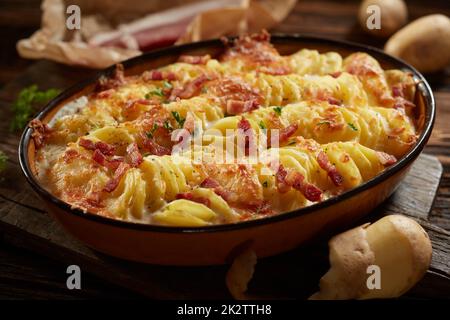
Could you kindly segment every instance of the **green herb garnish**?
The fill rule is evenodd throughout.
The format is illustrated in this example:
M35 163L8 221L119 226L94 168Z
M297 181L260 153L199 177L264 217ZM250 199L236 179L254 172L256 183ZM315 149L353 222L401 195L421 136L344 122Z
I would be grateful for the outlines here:
M167 120L166 120L163 125L164 128L169 131L172 131L173 129L169 121Z
M259 127L264 130L264 129L268 129L267 128L262 120L259 122Z
M181 129L184 125L186 119L180 116L180 114L176 111L172 111L172 114L173 116L177 122L180 128L181 126Z
M202 94L206 94L208 91L207 86L206 88L205 86L201 88L201 92Z
M4 152L0 150L0 172L1 172L6 168L7 164L8 157Z
M274 107L273 109L275 113L279 116L281 116L282 110L282 108L280 107Z
M348 123L348 126L354 131L358 131L358 128L352 123Z
M146 99L150 99L153 96L165 97L165 96L161 88L156 88L156 89L146 94L145 97Z
M164 87L168 89L172 89L173 87L171 83L167 81L164 81L163 84Z
M14 117L10 126L11 131L22 129L24 128L37 109L59 94L60 90L56 89L49 89L45 91L39 91L37 85L32 85L21 90L17 98L14 102L12 106L12 110L14 114Z
M152 129L148 132L146 134L148 138L153 138L153 135L154 133L158 128L159 127L158 124L154 123Z

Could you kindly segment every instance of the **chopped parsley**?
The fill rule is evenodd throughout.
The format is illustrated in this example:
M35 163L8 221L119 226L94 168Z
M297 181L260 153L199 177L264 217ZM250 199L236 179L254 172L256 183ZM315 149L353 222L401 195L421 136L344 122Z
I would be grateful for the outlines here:
M264 130L264 129L268 129L267 128L263 121L261 120L259 123L259 127Z
M153 96L165 97L165 96L161 88L156 88L156 89L146 94L145 97L146 99L150 99Z
M204 94L206 94L208 91L207 87L203 86L201 89L201 93Z
M349 122L348 125L353 131L358 131L358 129L354 124Z
M173 129L169 121L167 120L166 120L163 125L164 128L169 131L172 131Z
M282 108L280 107L274 107L273 109L275 113L279 116L281 116L282 110Z
M57 89L49 89L45 91L39 91L38 86L36 85L32 85L21 90L17 98L14 102L12 106L12 110L14 114L13 120L10 125L10 130L13 131L23 129L27 124L30 119L39 107L42 107L46 103L55 97L61 92Z
M172 84L170 82L166 81L164 81L163 84L164 88L171 89L173 88Z
M184 125L186 119L180 116L180 114L176 111L172 111L172 114L174 118L177 122L180 128L181 126L181 129Z
M158 124L154 123L152 129L148 132L146 134L148 138L153 138L153 135L154 133L158 128L159 127Z

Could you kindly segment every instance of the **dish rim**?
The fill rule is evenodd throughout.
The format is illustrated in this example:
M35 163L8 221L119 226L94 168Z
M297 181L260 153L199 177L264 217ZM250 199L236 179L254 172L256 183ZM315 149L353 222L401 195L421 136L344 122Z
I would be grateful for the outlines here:
M271 43L296 42L303 42L324 44L354 51L361 51L371 54L381 55L386 61L410 70L424 87L424 97L426 106L424 127L416 143L398 162L386 169L382 173L354 188L324 201L305 207L271 216L241 222L194 227L183 227L148 224L111 218L84 211L78 208L72 208L70 204L58 198L44 188L35 177L28 162L28 148L31 137L32 130L28 125L21 136L18 150L20 167L26 179L31 186L41 197L55 205L67 213L99 223L104 223L113 227L120 227L128 229L165 233L203 233L229 231L233 231L265 225L295 218L326 208L357 195L381 183L406 167L421 153L431 134L434 125L436 112L435 100L430 86L423 75L410 65L402 60L389 55L377 48L368 45L347 41L301 34L284 34L276 33L271 35ZM134 66L165 55L174 55L190 50L219 46L223 43L220 39L213 39L204 41L172 46L155 50L121 62L124 66L125 70ZM101 76L111 76L115 69L114 64L83 81L78 82L62 92L48 103L34 118L41 119L61 103L82 90L87 86L95 82Z

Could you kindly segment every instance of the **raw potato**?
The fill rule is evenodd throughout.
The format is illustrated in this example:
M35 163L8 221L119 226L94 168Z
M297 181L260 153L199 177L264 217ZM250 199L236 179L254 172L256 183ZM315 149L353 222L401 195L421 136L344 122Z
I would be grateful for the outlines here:
M403 0L364 0L360 6L358 16L359 22L362 28L367 32L373 35L384 38L388 37L398 30L407 22L408 16L407 8ZM374 4L380 8L380 25L381 29L368 29L367 24L367 20L371 13L367 13L367 7Z
M434 14L417 19L400 30L389 39L385 46L385 52L398 57L404 60L412 65L422 72L435 72L447 66L450 62L450 19L444 15L438 14Z
M333 237L329 243L331 269L320 279L320 290L309 298L315 300L350 299L395 298L405 293L417 283L425 273L431 263L432 247L427 234L421 226L413 220L401 215L389 215L372 224L366 224ZM367 279L373 274L366 269L373 264L380 268L381 284L380 289L369 289L367 285Z

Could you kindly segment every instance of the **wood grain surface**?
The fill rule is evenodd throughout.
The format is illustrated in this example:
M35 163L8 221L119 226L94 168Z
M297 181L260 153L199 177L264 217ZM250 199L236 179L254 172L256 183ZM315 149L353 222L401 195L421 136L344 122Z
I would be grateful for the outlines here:
M199 297L205 287L193 281L192 285L199 288L193 296L189 288L180 287L177 283L177 278L161 287L144 281L134 281L126 270L131 269L158 273L154 266L130 266L123 264L121 271L105 276L105 269L98 268L97 259L105 259L107 266L116 265L116 259L96 255L63 233L53 232L59 228L52 220L46 219L45 211L41 204L17 173L18 165L16 150L19 133L11 133L7 128L11 103L23 86L36 83L43 88L57 87L62 89L92 74L92 70L64 66L48 61L31 62L18 58L14 47L17 40L29 35L38 26L40 13L38 0L1 0L0 5L0 33L2 44L0 52L0 83L3 87L0 93L0 113L2 121L0 128L0 149L9 155L8 170L2 174L0 185L0 216L12 211L24 213L30 221L40 225L49 232L38 235L56 243L68 243L80 251L73 255L73 250L65 251L57 247L45 246L35 238L27 236L17 238L16 230L8 229L3 239L17 246L44 253L63 264L53 262L38 255L15 248L3 242L0 246L0 297L81 298L101 297L108 294L112 297L135 297L128 291L105 283L94 277L81 292L70 292L64 289L64 275L66 264L79 263L81 267L105 278L109 282L133 283L128 286L149 297ZM425 227L433 240L434 249L433 266L426 276L407 296L417 298L450 297L449 273L450 189L450 90L450 67L439 73L426 76L434 91L438 109L435 127L425 152L437 156L443 167L443 173L433 206L428 216L424 216L426 205L418 199L430 181L438 182L432 174L433 158L423 158L426 169L415 172L417 182L410 189L405 184L394 197L403 196L410 201L391 201L390 212L413 212ZM327 268L326 245L324 243L269 259L259 263L250 289L259 294L304 298L316 287L318 278ZM300 0L288 18L272 31L290 33L304 33L360 42L383 48L384 41L365 35L357 25L356 14L359 1L326 1ZM219 267L200 272L190 268L170 268L159 274L163 277L171 272L192 278L199 274L215 285L206 288L216 293L207 296L211 298L227 296L222 283L224 268ZM408 1L410 20L423 15L439 12L450 16L450 3L446 0L429 2L421 1ZM20 225L21 219L12 222Z

